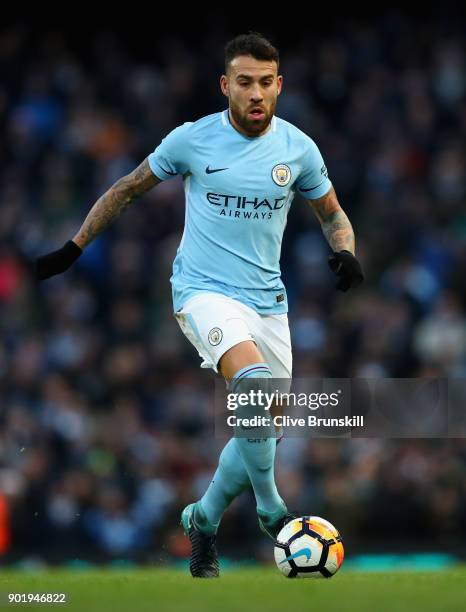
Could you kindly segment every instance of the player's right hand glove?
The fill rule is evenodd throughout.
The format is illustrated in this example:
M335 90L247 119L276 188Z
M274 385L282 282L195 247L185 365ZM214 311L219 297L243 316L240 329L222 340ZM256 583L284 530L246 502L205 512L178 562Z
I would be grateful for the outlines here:
M363 282L364 278L360 263L352 253L346 250L341 250L343 251L335 252L330 256L328 261L330 269L340 278L336 285L337 289L345 292L352 287L357 287Z
M62 248L42 256L37 259L35 263L35 271L36 277L40 280L46 279L54 275L62 273L66 270L79 258L83 251L75 242L69 240Z

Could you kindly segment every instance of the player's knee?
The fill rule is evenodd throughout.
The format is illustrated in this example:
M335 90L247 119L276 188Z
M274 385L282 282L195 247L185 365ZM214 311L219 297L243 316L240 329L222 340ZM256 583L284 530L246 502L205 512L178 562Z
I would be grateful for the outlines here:
M230 384L230 393L234 394L236 401L236 419L235 436L240 437L259 440L274 437L274 429L270 407L273 402L272 373L267 363L262 362L248 365L236 373Z
M221 357L218 364L219 370L227 380L235 378L239 372L245 369L242 364L253 364L262 363L263 359L255 340L245 340L239 342L226 351ZM250 335L248 328L244 322L240 322L244 324L242 333ZM235 320L235 328L237 332L239 323Z

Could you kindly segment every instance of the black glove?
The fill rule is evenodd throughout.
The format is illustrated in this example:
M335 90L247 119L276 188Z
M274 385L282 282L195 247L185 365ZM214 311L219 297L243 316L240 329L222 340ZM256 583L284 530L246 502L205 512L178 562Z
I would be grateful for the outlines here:
M35 261L35 272L36 276L39 280L43 280L55 275L63 272L69 268L79 257L84 252L77 244L70 240L62 247L62 248L40 257Z
M335 252L329 257L328 261L330 269L340 278L336 285L337 289L345 292L352 287L357 287L363 282L364 278L360 263L352 253L346 250L341 250L343 251Z

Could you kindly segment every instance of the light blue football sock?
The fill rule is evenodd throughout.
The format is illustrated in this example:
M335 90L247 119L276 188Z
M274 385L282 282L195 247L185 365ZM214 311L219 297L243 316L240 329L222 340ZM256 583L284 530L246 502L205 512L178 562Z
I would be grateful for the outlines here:
M207 490L196 506L194 512L194 520L197 527L204 533L208 535L215 533L225 511L233 500L251 484L248 473L245 467L234 437L226 445L221 452L217 469Z
M235 440L251 482L256 499L257 511L264 514L285 515L287 511L286 506L277 491L274 475L274 463L276 447L275 430L271 420L269 425L245 430L240 427L235 428ZM231 381L230 392L239 394L244 393L249 395L251 391L273 392L270 385L272 375L270 369L266 363L256 363L243 368L236 373ZM250 405L238 407L236 411L238 417L263 416L267 414L261 406L255 406L251 403Z

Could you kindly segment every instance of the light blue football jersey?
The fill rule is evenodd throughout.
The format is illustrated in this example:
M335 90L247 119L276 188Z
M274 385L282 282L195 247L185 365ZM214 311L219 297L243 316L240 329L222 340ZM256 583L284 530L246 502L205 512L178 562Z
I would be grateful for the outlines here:
M290 206L296 191L308 199L316 199L327 193L331 186L323 159L314 141L292 124L274 116L267 132L260 137L246 137L236 130L230 122L228 109L182 125L171 131L148 157L150 168L159 179L165 180L179 174L183 176L186 201L184 232L173 264L172 287L174 308L177 312L190 297L203 292L216 292L238 300L262 314L285 313L288 309L286 292L282 282L279 262L283 235Z

